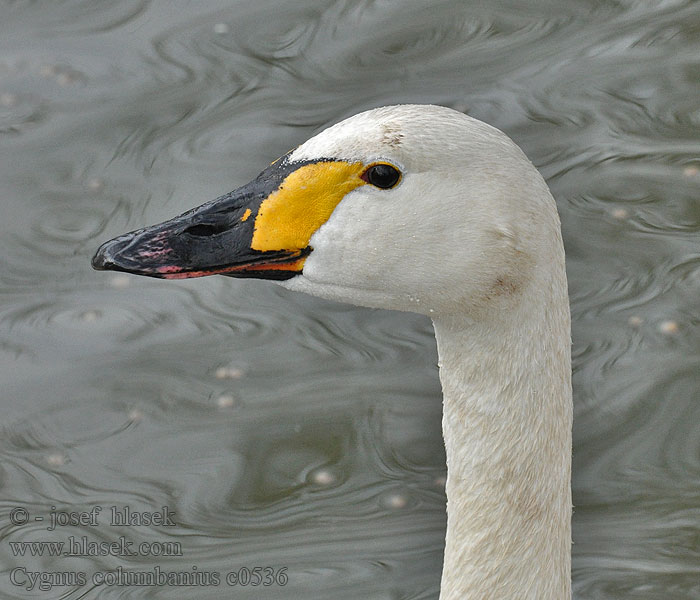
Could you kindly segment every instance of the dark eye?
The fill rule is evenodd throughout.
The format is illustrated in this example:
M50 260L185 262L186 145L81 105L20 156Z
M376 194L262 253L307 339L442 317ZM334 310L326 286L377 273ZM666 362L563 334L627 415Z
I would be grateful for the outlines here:
M372 166L363 174L362 179L375 186L382 189L389 189L396 185L402 174L394 167L387 164L377 164Z

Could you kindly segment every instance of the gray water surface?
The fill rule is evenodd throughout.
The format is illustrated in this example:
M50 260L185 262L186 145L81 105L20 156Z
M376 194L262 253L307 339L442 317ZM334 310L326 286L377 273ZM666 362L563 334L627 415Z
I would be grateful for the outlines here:
M700 243L700 5L697 1L559 0L478 2L397 0L351 2L180 0L0 0L0 427L0 596L4 598L159 598L437 599L445 527L440 392L431 324L421 317L334 304L286 292L270 283L216 278L169 282L91 271L89 259L101 241L169 217L244 184L277 157L329 124L366 108L405 101L449 105L505 130L546 176L559 205L567 253L573 317L575 405L573 570L575 599L700 599ZM19 556L10 542L66 542L69 538L152 545L138 556ZM121 568L125 571L220 574L220 584L192 586L94 585L92 577ZM135 512L171 510L174 526L109 526L109 508L128 506ZM224 577L245 567L286 568L287 584L228 586ZM51 511L89 511L97 504L105 509L97 524L67 525L48 532ZM40 590L25 573L84 573L87 581ZM30 522L17 523L16 507L25 508Z

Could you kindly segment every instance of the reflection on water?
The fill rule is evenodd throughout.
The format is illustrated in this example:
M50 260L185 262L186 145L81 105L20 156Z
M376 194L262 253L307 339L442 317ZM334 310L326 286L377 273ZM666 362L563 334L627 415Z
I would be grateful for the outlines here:
M88 259L101 240L168 217L242 184L273 160L329 123L366 108L397 102L435 102L458 108L508 131L547 177L562 213L573 308L576 421L574 469L574 586L576 599L700 598L700 548L698 544L700 465L698 330L700 190L698 5L691 0L654 3L624 1L456 2L230 2L64 0L50 3L16 2L0 6L0 172L3 217L0 221L0 339L3 419L0 446L2 597L47 597L10 581L11 569L96 573L115 569L226 573L239 567L286 566L289 582L266 588L264 598L436 598L444 532L444 458L440 435L440 396L431 326L421 317L337 305L290 294L270 284L217 278L178 283L91 272ZM174 528L73 525L48 533L44 522L10 525L10 510L21 505L34 517L56 510L89 511L94 505L175 511ZM15 557L9 541L65 541L71 535L96 541L182 544L180 556ZM181 598L260 597L259 588L99 586L55 587L52 598Z

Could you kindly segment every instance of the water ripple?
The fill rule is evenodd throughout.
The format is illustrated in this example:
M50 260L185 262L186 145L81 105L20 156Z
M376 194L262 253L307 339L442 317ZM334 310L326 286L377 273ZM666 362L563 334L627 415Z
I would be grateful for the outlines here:
M0 342L4 421L0 438L0 517L24 502L32 514L46 514L52 505L69 511L128 504L137 511L169 506L177 515L175 528L69 528L54 536L83 535L110 542L121 534L138 541L181 542L185 551L178 557L83 557L66 566L91 572L116 568L220 571L258 563L289 567L289 586L266 590L266 598L436 598L444 536L444 452L440 436L440 390L431 325L422 317L357 309L290 294L270 284L221 278L169 283L90 271L89 256L108 237L169 217L245 182L271 160L330 123L364 108L396 102L434 102L452 106L507 130L544 173L561 208L574 322L575 446L574 585L576 598L698 598L697 491L700 480L698 417L698 215L700 94L697 2L690 0L643 3L625 0L459 2L313 1L201 2L63 0L47 3L24 0L3 8L0 68L0 146L8 150L2 160L3 218L0 222ZM86 598L166 598L169 589L99 587L86 592ZM34 540L48 537L36 522L3 530L3 540ZM196 597L217 599L236 589L198 587ZM25 597L25 591L3 582L2 597ZM2 564L17 565L8 544L0 544ZM36 570L62 568L43 559Z

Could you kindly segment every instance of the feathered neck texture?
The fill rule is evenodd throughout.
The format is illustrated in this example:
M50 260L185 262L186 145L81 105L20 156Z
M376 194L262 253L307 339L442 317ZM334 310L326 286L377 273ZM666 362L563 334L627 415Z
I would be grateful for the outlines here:
M448 523L440 600L503 600L514 599L561 600L570 598L571 491L570 486L572 406L570 367L570 320L562 251L560 259L539 272L515 308L503 306L472 320L464 316L445 316L434 319L444 399L443 431L447 455L448 475L446 487Z

